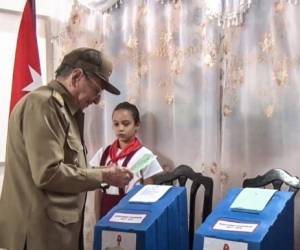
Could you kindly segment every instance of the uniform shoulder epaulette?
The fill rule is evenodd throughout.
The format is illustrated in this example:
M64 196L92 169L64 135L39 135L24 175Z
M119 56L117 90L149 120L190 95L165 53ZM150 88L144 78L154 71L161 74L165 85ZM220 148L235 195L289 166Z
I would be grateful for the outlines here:
M52 95L55 100L61 105L59 106L64 106L64 100L62 96L58 91L54 90L53 89Z

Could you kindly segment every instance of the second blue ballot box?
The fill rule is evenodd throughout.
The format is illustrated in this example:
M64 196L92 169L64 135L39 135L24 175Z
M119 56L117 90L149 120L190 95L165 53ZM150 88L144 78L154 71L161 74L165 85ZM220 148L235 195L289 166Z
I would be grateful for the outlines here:
M172 187L157 201L153 203L131 202L128 200L139 191L143 186L137 185L105 216L95 224L94 239L94 250L183 250L188 250L188 232L187 209L187 202L186 189L182 187Z
M193 250L214 250L212 249L229 250L237 249L246 250L293 250L294 238L294 208L293 193L289 192L283 192L279 191L274 194L264 209L258 213L253 213L237 211L233 211L230 206L242 189L238 188L233 188L228 194L213 211L195 233L195 237Z

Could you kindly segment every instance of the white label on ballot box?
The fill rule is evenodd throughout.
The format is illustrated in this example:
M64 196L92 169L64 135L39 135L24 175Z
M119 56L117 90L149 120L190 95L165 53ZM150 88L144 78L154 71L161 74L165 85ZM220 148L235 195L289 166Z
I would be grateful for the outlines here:
M152 203L157 201L173 186L163 185L145 185L144 187L139 190L136 194L129 199L129 202L150 203Z
M101 250L136 250L136 235L135 233L131 233L114 231L108 231L104 230L103 232L102 230L102 239L101 246L102 244Z
M116 212L118 213L114 213L112 217L109 220L109 222L125 223L138 224L142 223L142 222L146 216L146 214L136 214L122 213Z
M248 245L247 243L231 241L230 240L216 239L217 238L204 237L204 243L203 250L216 250L214 249L221 250L246 250L248 249Z
M222 220L218 220L214 226L213 229L216 230L230 231L241 232L250 232L248 233L254 232L258 225L257 223L245 223L237 222Z

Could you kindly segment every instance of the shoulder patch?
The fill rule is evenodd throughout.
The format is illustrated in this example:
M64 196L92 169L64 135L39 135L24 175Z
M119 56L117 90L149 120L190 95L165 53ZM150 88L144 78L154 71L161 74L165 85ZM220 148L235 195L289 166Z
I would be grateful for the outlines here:
M52 95L55 100L61 105L59 106L64 106L64 100L62 96L58 91L54 90L53 89Z

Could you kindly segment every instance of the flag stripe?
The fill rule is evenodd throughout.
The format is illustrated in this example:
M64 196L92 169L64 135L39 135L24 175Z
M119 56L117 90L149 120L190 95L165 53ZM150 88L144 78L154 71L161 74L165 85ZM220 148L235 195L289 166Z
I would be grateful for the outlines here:
M26 93L22 90L33 81L30 71L29 66L32 68L40 75L41 73L39 57L37 41L36 33L35 20L35 8L34 0L27 0L22 16L20 25L19 30L16 48L14 69L13 74L12 89L11 93L10 112L11 112L15 105Z

